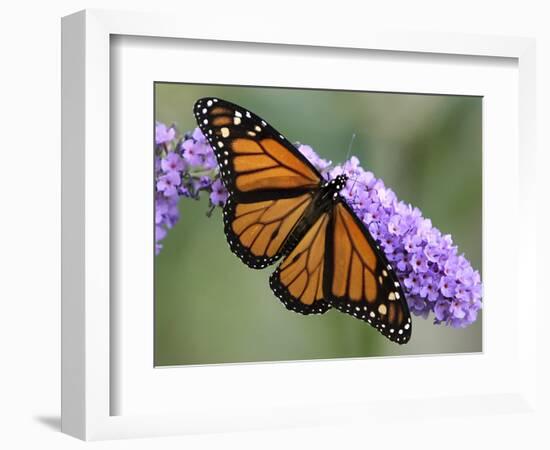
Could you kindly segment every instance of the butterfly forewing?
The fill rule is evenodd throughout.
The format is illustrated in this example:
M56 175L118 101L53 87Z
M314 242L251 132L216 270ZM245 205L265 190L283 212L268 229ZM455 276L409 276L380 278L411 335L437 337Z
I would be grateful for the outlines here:
M224 210L225 233L232 251L251 268L263 268L277 260L289 250L288 239L310 203L314 191L319 188L322 177L300 152L269 124L251 112L231 103L215 98L203 98L196 102L194 111L201 130L212 146L218 162L222 179L229 193Z
M351 208L340 198L334 207L327 235L327 256L325 269L324 286L328 301L331 306L367 322L391 340L401 344L406 343L410 338L412 328L409 310L403 291L393 269L365 227L357 218Z
M241 201L279 198L283 196L295 196L297 191L304 191L318 188L322 177L312 164L284 137L264 120L249 111L231 103L213 98L204 98L196 102L194 111L201 130L210 143L218 160L222 179L227 189Z

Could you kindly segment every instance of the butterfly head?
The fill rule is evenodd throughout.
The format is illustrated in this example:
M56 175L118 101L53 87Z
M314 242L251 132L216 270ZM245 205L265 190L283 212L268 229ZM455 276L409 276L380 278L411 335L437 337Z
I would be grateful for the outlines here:
M342 174L337 176L333 179L327 183L327 187L329 187L333 190L337 192L341 190L345 187L348 180L348 176L344 174Z
M327 197L335 199L338 197L338 193L345 187L348 180L348 175L342 174L329 181L324 184L323 187L324 197Z

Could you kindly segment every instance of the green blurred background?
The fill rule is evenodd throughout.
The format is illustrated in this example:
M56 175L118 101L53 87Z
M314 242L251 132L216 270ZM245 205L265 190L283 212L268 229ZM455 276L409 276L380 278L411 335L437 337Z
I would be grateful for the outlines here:
M192 112L193 103L200 97L215 96L237 103L261 116L291 141L309 144L323 157L337 163L345 159L352 135L356 134L351 153L360 159L362 167L373 172L395 191L398 198L419 207L443 233L452 234L454 241L476 269L482 269L482 101L480 97L405 94L155 83L155 119L168 124L175 124L181 133L197 127ZM432 316L426 320L413 315L413 334L410 342L402 347L390 342L367 324L343 313L331 310L320 316L303 316L287 310L272 293L268 284L269 276L276 266L259 271L248 268L230 252L223 231L220 209L207 219L208 201L206 194L201 201L185 200L180 202L181 219L164 240L164 248L155 259L155 366L164 366L197 364L338 358L443 353L478 352L482 350L482 322L480 314L476 323L464 330L432 325Z

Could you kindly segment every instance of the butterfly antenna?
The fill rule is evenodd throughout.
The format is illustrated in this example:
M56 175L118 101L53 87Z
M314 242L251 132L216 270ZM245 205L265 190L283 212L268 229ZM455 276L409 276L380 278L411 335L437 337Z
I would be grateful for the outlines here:
M356 176L353 181L352 188L351 186L350 193L352 193L355 185L357 181L358 177Z
M353 133L349 144L348 149L345 160L346 161L349 159L351 152L352 147L356 137L356 133ZM357 180L357 177L355 177L354 182L351 189L350 188L350 193L354 192L353 191L353 189Z
M356 133L353 133L351 138L350 141L348 148L347 154L345 160L348 160L349 157L351 152L352 146L356 137Z

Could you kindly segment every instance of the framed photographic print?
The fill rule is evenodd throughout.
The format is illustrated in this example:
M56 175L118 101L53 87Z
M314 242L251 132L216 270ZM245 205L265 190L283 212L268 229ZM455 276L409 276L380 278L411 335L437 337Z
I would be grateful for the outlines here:
M477 96L395 94L331 90L155 83L155 366L481 352L481 275L460 251L481 265L482 176L482 98ZM332 207L314 185L328 183L340 175L348 178L338 197L352 208L345 220L357 217L361 226L355 230L355 220L341 229L334 213L344 207L338 200ZM288 149L288 139L251 112L264 108L291 135L324 148L323 158L310 145L300 143ZM455 235L443 234L412 203L431 209ZM360 165L383 172L389 186ZM297 242L292 250L283 251L293 232ZM409 203L398 200L394 191L408 193ZM300 237L296 230L311 225ZM325 291L341 289L338 297ZM230 250L243 260L239 265ZM259 188L250 190L247 180Z
M510 241L510 232L533 227L534 218L520 198L528 198L532 143L534 43L529 39L373 32L330 40L321 33L308 36L290 33L282 41L274 29L259 38L238 30L208 34L192 25L183 32L172 17L86 10L63 19L63 431L83 439L102 439L372 420L381 412L391 419L396 407L422 417L426 400L437 406L442 416L498 413L503 408L522 414L534 398L535 357L527 344L535 339L528 312L536 309L535 285L522 287L522 308L517 308L519 282L529 269L517 263L534 250L534 240ZM502 259L502 241L517 259Z

